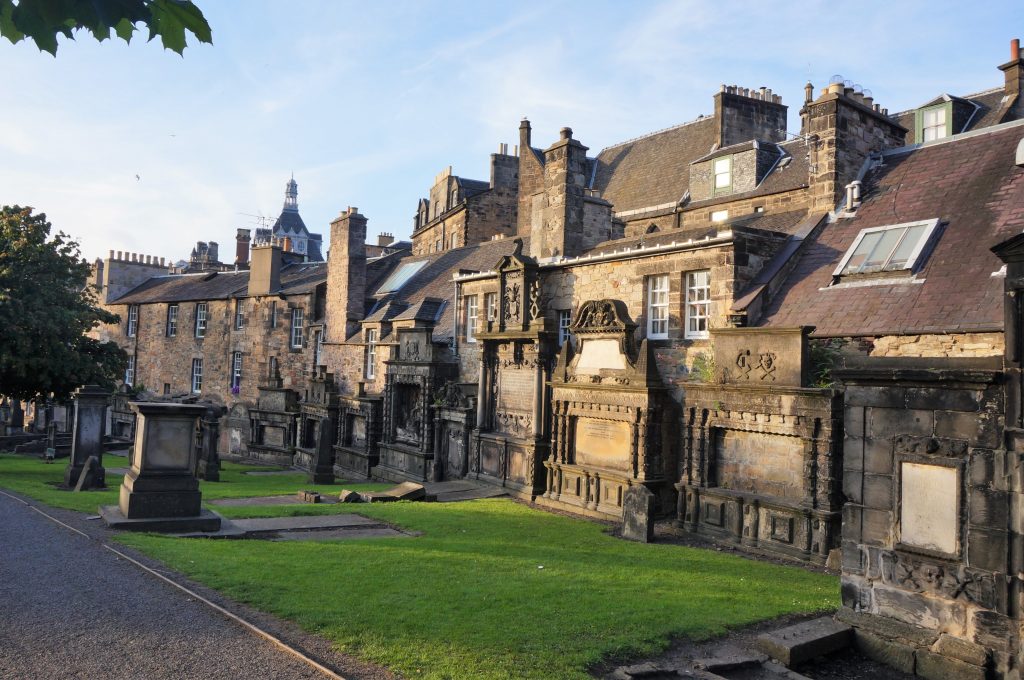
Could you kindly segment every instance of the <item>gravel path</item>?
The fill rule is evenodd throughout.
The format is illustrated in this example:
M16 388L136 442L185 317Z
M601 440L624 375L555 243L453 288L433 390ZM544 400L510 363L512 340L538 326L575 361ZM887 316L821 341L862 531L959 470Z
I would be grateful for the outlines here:
M69 531L7 496L0 497L0 678L324 678L317 671L166 584L106 550L96 542Z

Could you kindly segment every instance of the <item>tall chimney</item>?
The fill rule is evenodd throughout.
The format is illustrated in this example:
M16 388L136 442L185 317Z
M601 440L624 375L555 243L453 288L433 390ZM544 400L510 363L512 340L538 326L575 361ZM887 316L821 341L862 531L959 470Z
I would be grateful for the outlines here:
M359 213L357 208L350 207L331 223L330 249L328 260L326 316L328 338L341 343L359 330L359 321L365 316L366 247L367 218ZM333 365L332 357L328 356L328 365Z
M247 267L249 260L249 252L251 240L251 230L239 228L236 233L236 252L234 264L240 267Z
M531 218L530 254L535 258L570 257L595 244L586 242L584 231L584 191L587 179L586 147L572 137L572 128L565 127L560 130L560 139L544 151L542 206L538 215Z
M544 159L535 152L531 145L531 139L532 131L530 121L524 117L519 127L520 139L518 159L518 199L516 219L517 234L527 236L531 235L533 214L534 196L544 190Z
M251 252L252 259L250 269L248 288L248 296L265 296L278 292L281 287L280 281L281 257L282 251L280 247L268 243L253 246Z
M1015 106L1019 116L1024 112L1024 102L1020 101L1024 90L1024 62L1021 58L1020 49L1020 40L1016 38L1011 41L1010 48L1010 61L998 67L1003 72L1005 77L1004 94L1009 97L1018 99Z

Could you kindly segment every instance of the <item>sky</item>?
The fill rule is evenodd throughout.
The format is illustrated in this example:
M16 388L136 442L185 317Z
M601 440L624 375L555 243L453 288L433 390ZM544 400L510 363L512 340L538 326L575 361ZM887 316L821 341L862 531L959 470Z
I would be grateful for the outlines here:
M1024 7L1016 0L967 3L938 1L786 2L715 1L623 2L548 0L541 2L344 2L337 0L195 0L213 28L213 46L191 42L182 57L146 40L96 42L88 33L61 44L55 59L26 41L15 45L0 39L0 70L5 93L0 109L0 205L27 205L47 214L54 227L75 237L89 260L115 249L181 260L199 240L220 242L222 260L232 260L236 228L257 228L259 218L279 215L286 182L293 173L299 187L299 209L308 228L329 238L329 221L351 205L368 217L369 241L382 231L408 238L418 199L427 195L436 174L451 164L456 175L488 180L489 157L501 142L517 145L520 119L531 119L534 147L550 146L564 125L596 155L602 147L713 113L713 96L722 83L771 88L789 105L790 131L798 131L804 84L810 79L818 91L836 73L871 90L876 102L893 112L916 107L941 93L966 94L1001 86L1011 38L1024 36Z

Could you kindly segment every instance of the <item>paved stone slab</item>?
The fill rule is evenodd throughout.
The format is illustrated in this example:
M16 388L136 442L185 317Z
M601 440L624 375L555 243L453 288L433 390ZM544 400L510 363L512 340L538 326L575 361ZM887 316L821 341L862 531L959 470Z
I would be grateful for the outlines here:
M299 475L303 473L299 470L264 471L252 470L254 471L247 471L243 472L244 475L261 476Z
M354 514L339 514L335 515L323 515L300 517L279 517L271 518L239 519L231 520L235 526L247 532L264 532L291 531L313 529L378 526L383 526L380 521Z
M439 494L434 498L438 502L452 502L501 497L509 496L507 490L497 487L480 487L463 491L455 491Z
M197 516L179 517L126 518L118 506L101 506L100 515L109 527L115 529L122 530L167 533L175 534L201 532L216 532L221 528L222 519L219 515L205 508L201 509Z
M379 526L380 527L344 529L331 529L283 532L269 540L276 541L313 541L336 540L346 540L368 538L381 538L412 537L409 535L389 527Z
M830 617L823 617L776 630L759 636L756 643L759 649L788 667L792 667L815 658L844 648L850 645L853 639L853 632L851 627Z
M426 497L427 493L424 485L411 482L404 482L392 488L384 491L376 492L367 492L362 494L365 499L369 502L392 502L402 500L407 500L411 501L422 500Z
M694 667L714 673L719 673L749 668L759 667L769 659L765 654L755 654L732 650L725 650L713 656L694 660Z

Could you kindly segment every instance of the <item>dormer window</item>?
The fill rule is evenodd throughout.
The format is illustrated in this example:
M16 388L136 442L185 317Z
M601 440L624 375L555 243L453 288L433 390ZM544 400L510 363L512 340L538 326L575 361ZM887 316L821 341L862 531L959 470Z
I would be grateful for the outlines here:
M917 111L916 118L916 139L918 143L934 141L948 137L952 135L952 107L951 102L945 102L939 105L923 108Z
M713 161L714 182L714 194L717 195L731 192L733 183L732 176L732 156L727 156L718 158Z
M843 276L884 272L892 272L914 269L939 222L938 218L925 221L906 223L865 229L860 232L834 272L834 276Z

